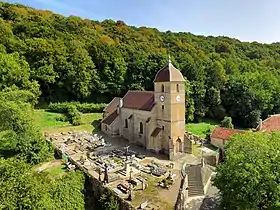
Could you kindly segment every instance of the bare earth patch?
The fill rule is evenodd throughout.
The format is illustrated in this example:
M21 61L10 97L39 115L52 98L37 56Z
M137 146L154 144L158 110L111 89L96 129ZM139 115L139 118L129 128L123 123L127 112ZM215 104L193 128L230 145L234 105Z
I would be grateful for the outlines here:
M52 167L59 166L63 163L62 162L61 160L56 160L52 161L45 163L37 168L36 167L36 171L40 172Z

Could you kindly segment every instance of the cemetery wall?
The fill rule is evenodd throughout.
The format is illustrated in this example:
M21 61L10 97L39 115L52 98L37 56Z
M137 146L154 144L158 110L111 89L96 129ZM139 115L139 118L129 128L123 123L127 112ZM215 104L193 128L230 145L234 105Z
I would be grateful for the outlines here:
M201 137L186 131L186 137L190 140L196 142L194 143L198 143L202 141L205 141L205 139Z
M123 199L118 196L117 194L107 187L103 185L100 181L92 177L90 177L90 186L92 190L91 194L93 195L93 199L98 200L99 200L102 195L105 194L109 196L113 196L116 199L120 206L120 210L132 210L136 209L134 208L127 202Z
M204 159L206 164L208 164L212 166L216 166L218 164L219 154L217 153L218 154L211 153L211 155L204 155ZM185 136L195 144L201 144L201 142L205 142L207 140L199 136L186 131L186 135Z

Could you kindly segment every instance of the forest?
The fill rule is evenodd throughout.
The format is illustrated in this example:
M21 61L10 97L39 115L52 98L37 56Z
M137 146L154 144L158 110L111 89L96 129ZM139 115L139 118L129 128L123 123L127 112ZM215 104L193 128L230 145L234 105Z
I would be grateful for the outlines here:
M187 81L186 96L186 121L191 121L206 117L220 120L227 116L232 117L234 123L246 127L255 127L260 118L264 118L273 113L279 113L280 105L280 47L280 43L267 44L242 42L236 39L225 37L200 36L185 32L175 33L169 31L161 32L154 28L128 26L122 21L105 20L101 22L82 18L74 16L66 17L48 11L38 10L18 4L10 4L1 2L0 7L0 75L0 88L2 92L12 89L27 90L34 94L34 102L38 100L39 104L60 101L102 102L107 103L115 96L123 96L128 89L143 90L153 90L153 80L156 72L167 63L167 43L174 66L181 70Z
M232 118L234 125L251 128L256 126L260 119L265 119L269 114L280 113L280 43L267 44L242 42L236 39L225 37L200 36L185 32L175 33L170 31L162 32L154 28L128 26L122 21L105 20L101 22L73 16L67 17L47 11L39 10L17 4L0 3L0 209L90 209L85 187L88 183L86 177L79 171L68 172L44 171L38 174L37 169L40 164L54 159L54 150L45 140L35 118L34 108L46 106L62 113L67 112L67 119L73 125L82 124L82 113L99 112L115 96L122 96L129 90L153 90L153 80L157 71L167 64L168 50L175 67L179 69L186 79L186 122L196 122L203 118L219 120ZM227 149L227 163L218 167L218 174L215 183L223 196L222 204L237 209L247 209L251 207L255 209L279 208L279 156L275 155L279 150L279 134L250 134L234 137ZM96 202L96 209L118 209L118 205L112 198L105 195ZM67 110L56 102L67 102Z

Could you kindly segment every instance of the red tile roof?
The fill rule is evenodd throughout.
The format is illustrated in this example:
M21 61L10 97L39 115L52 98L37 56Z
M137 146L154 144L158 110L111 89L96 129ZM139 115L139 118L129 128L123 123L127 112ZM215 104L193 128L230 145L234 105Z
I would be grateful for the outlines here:
M154 99L154 92L150 91L128 91L124 97L123 98L123 107L126 108L137 109L147 111L151 111L155 104Z
M119 97L114 97L112 101L108 104L108 106L104 108L103 112L106 112L111 113L115 111L118 105L119 101Z
M175 82L185 81L185 80L181 72L177 69L170 63L167 63L169 64L157 72L154 82L162 82L177 81Z
M105 118L101 121L103 123L109 125L111 125L112 121L113 123L114 121L118 116L117 110L116 110L110 114Z
M280 131L280 114L275 114L277 115L273 115L268 118L267 119L263 121L261 126L260 131Z
M228 140L232 135L237 134L241 134L246 132L242 130L233 129L222 127L216 127L212 133L211 132L210 138L216 138L224 140Z

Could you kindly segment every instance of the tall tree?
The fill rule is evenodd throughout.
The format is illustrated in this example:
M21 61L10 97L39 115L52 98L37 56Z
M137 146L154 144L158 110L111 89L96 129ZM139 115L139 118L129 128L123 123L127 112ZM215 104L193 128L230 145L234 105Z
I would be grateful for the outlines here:
M274 133L270 134L266 133L251 133L250 132L240 135L234 135L228 142L225 148L226 158L226 162L217 167L217 174L214 180L214 185L218 187L221 195L222 201L221 205L226 209L280 209L280 203L279 177L280 169L279 164L280 158L279 153L280 149L280 145L279 141L280 135L279 133Z

